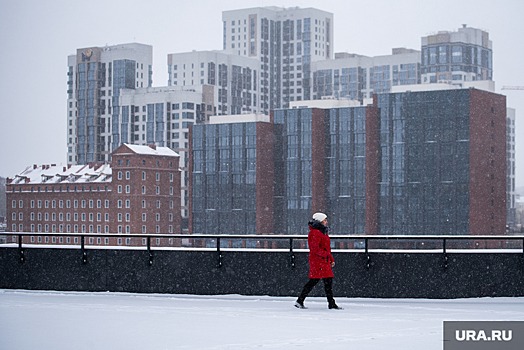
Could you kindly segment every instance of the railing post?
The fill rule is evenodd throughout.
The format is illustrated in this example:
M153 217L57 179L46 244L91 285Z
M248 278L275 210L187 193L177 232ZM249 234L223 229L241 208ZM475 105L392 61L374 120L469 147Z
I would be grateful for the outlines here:
M291 238L289 239L290 255L290 263L292 268L295 268L295 256L293 250L293 238Z
M368 238L365 238L365 245L366 263L366 269L369 269L371 266L371 258L369 254L368 242Z
M147 240L147 250L149 257L149 265L150 267L153 263L153 254L151 250L151 239L148 235Z
M448 267L448 259L446 247L447 242L446 238L443 238L443 257L444 255L443 261L443 268L446 270Z
M222 256L220 248L221 243L220 241L220 237L217 237L217 253L218 257L217 268L221 268L223 264L222 260Z
M87 254L85 248L85 237L83 234L81 237L81 245L82 259L82 263L85 264L87 263Z
M24 250L22 247L23 235L19 234L21 235L18 235L18 239L19 257L19 262L23 264L25 261L26 260Z

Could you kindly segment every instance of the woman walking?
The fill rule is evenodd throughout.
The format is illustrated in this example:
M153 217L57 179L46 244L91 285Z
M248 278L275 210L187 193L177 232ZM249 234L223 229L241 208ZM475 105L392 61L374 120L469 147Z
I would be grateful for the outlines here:
M336 304L333 296L332 285L334 275L332 269L335 265L334 259L331 253L330 243L330 239L328 235L328 228L327 215L317 211L309 222L308 244L310 249L309 256L309 280L305 285L300 295L295 303L295 307L302 309L307 309L304 305L304 301L315 285L322 279L328 304L328 309L343 309Z

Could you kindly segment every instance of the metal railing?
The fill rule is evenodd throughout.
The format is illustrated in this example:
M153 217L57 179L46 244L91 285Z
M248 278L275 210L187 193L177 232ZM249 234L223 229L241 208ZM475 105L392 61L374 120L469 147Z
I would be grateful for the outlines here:
M286 249L289 253L290 267L295 268L295 253L294 246L296 241L307 241L307 235L224 235L202 234L125 234L103 233L46 233L24 232L1 232L0 236L17 236L20 263L24 263L26 259L23 237L34 236L80 237L81 260L84 265L89 261L85 241L86 237L107 238L142 238L146 240L145 247L148 253L149 265L153 265L154 257L154 252L152 248L151 239L199 239L214 243L217 256L217 268L223 267L223 249L222 244L223 240L260 241L288 241L289 245ZM524 235L402 235L330 235L331 241L357 241L353 248L364 253L366 257L365 264L368 269L372 266L370 247L372 242L384 241L386 244L384 249L392 251L397 248L391 249L392 242L403 242L414 243L415 250L428 249L424 242L441 242L429 246L443 254L443 268L448 268L448 261L449 242L469 241L480 242L484 241L497 242L521 242L521 246L516 249L521 249L524 258ZM49 244L36 244L40 247L53 247Z

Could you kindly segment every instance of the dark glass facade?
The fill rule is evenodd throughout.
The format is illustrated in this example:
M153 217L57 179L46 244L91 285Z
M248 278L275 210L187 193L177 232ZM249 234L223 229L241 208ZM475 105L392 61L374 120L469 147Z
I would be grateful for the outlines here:
M326 163L328 171L327 184L327 206L332 214L330 224L338 234L351 234L356 233L365 234L366 202L366 107L357 107L355 108L334 108L329 110L329 151Z
M121 138L120 131L120 124L124 130L129 126L129 115L120 116L119 109L119 98L121 89L135 89L136 61L132 60L115 60L113 63L112 79L113 77L112 85L113 89L112 94L112 106L113 108L111 121L112 125L112 150L116 149L124 142Z
M283 183L282 193L284 197L283 205L282 220L280 227L284 233L294 234L303 233L306 227L304 219L309 217L313 209L312 202L312 139L315 133L322 133L326 131L324 125L316 125L314 131L312 123L312 109L290 109L288 110L278 110L274 112L274 123L282 125L279 136L282 141L282 151L280 155L282 168L278 169L276 180Z
M257 156L257 130L256 123L233 123L229 124L193 125L192 130L192 233L241 234L256 234L256 207L257 193L256 188L257 174L256 170Z
M274 111L274 123L282 125L279 138L283 140L282 145L282 169L277 168L276 180L283 183L284 202L283 213L283 233L290 234L304 233L308 217L315 211L325 211L330 217L330 225L337 234L365 233L366 207L366 107L348 107L322 110L309 108L281 110Z
M378 95L378 106L380 110L380 129L381 147L379 225L379 234L467 234L469 230L469 149L470 145L469 128L470 111L468 90L448 90L425 92Z

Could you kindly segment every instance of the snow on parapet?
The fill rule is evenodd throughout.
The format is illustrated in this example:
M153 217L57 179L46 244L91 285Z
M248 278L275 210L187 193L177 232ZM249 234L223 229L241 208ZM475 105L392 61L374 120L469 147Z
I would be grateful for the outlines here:
M211 116L208 123L211 124L219 124L236 123L259 122L270 122L269 116L264 114L239 114L241 115Z
M171 149L167 147L162 147L142 145L137 145L124 143L124 145L134 152L134 153L144 155L166 156L175 157L179 157L179 154Z
M353 100L345 98L324 97L320 100L306 100L296 101L290 102L290 108L322 108L320 109L333 108L356 107L363 105L357 100Z

